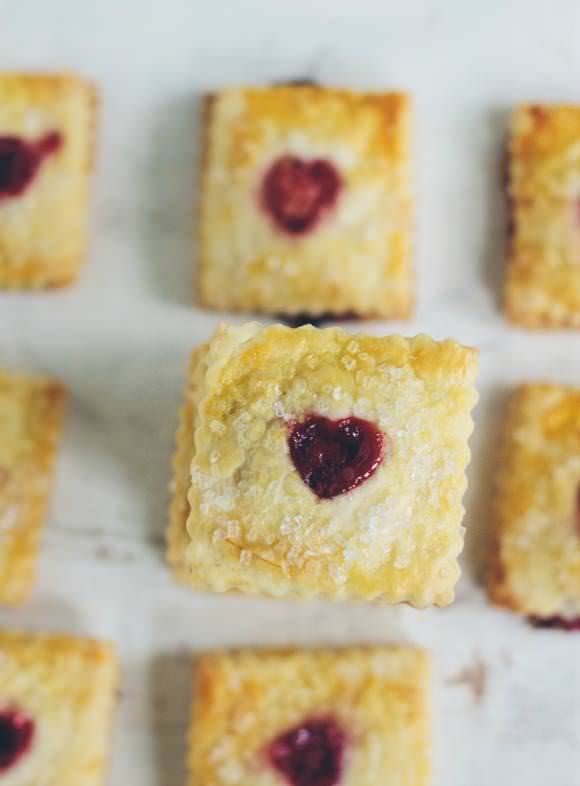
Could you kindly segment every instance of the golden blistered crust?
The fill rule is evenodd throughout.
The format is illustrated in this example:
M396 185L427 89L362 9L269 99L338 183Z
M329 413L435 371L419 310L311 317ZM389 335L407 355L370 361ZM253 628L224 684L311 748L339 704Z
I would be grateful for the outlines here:
M215 786L280 786L281 779L268 763L267 748L277 736L312 718L333 717L346 731L345 767L340 783L344 786L426 786L430 778L430 740L429 659L426 652L414 648L386 647L373 649L356 648L343 650L268 652L252 651L209 654L197 659L190 753L190 785L211 784Z
M362 317L406 318L413 310L414 290L411 241L412 205L410 178L410 102L403 94L362 94L326 88L280 86L262 89L230 89L215 95L207 107L200 221L200 290L202 303L212 308L278 314L313 314L353 312ZM344 185L332 214L306 236L288 236L275 227L260 205L260 182L272 163L286 153L307 160L325 158L337 167Z
M27 598L33 588L41 529L44 521L49 493L52 482L56 453L61 434L66 391L58 382L16 376L0 371L0 603L9 604L21 602Z
M7 786L87 786L103 786L109 754L111 724L118 678L118 668L114 647L109 643L59 636L0 630L0 701L3 707L13 707L27 713L36 725L31 749L12 769L3 774L1 782Z
M508 607L523 614L542 617L580 615L580 536L578 508L580 483L580 390L569 387L545 384L531 384L516 388L510 401L498 472L496 495L496 529L489 583L490 596L497 605Z
M189 542L186 526L190 511L188 494L191 483L190 470L194 449L195 403L198 392L198 385L203 381L203 374L199 371L204 357L208 350L208 345L203 345L192 353L188 373L188 382L185 392L176 438L176 448L173 460L173 478L171 490L170 518L167 536L167 558L178 579L187 583L190 577L184 562L186 549Z
M339 329L263 327L253 323L237 328L221 328L210 344L195 355L179 432L169 543L169 557L180 578L201 589L277 595L326 596L333 598L382 598L390 602L444 605L451 602L459 571L456 559L462 547L462 503L469 452L467 442L472 426L470 412L477 398L473 385L478 353L453 342L436 342L422 335L416 338L353 336ZM386 435L388 454L373 476L353 491L330 500L319 500L301 479L290 460L287 443L289 424L313 413L336 419L354 415L375 423Z
M525 105L514 111L509 152L509 199L511 212L508 267L505 300L506 311L512 322L529 328L544 327L580 327L580 106L549 106Z
M0 288L36 288L65 286L76 279L87 250L89 178L94 163L96 118L98 102L97 90L93 84L72 74L33 74L1 73L0 78L0 135L13 135L36 141L44 134L55 131L63 135L63 146L43 162L28 189L21 196L0 200Z

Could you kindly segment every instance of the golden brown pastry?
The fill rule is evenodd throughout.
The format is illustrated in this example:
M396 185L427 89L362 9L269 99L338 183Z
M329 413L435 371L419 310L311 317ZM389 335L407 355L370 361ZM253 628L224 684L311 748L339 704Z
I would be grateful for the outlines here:
M418 606L450 604L459 572L457 557L463 545L462 503L469 452L467 442L473 424L469 413L477 398L473 385L477 367L477 352L451 341L437 342L423 335L413 339L351 335L339 329L265 327L252 323L239 327L222 327L210 343L194 352L177 441L174 494L169 535L169 558L181 579L200 589L335 598L381 598L393 603L406 601Z
M508 191L511 208L509 254L506 290L506 312L514 323L530 328L580 327L580 107L568 106L524 105L516 110L513 116L509 152Z
M93 85L73 74L33 74L1 73L0 78L0 288L35 288L64 286L75 280L86 255L89 186L94 154L96 92Z
M492 569L490 573L490 596L495 603L531 617L539 625L580 628L580 390L565 386L545 384L520 385L514 392L510 402L498 471L496 498L497 517Z
M408 647L388 647L371 649L271 652L252 651L208 654L198 659L191 734L190 785L208 784L218 786L379 786L426 786L430 781L430 735L429 660L426 652Z
M59 636L0 630L0 781L5 786L103 786L109 750L110 728L117 684L117 663L114 648L108 643Z
M410 109L408 96L400 94L367 94L310 86L281 86L273 87L223 90L207 101L199 238L201 302L211 308L306 317L337 316L404 318L411 314L414 300L414 279L412 266L410 161Z
M0 603L9 604L24 601L32 590L35 578L40 536L46 512L48 498L52 483L57 448L61 436L65 397L64 387L53 380L22 377L0 371Z

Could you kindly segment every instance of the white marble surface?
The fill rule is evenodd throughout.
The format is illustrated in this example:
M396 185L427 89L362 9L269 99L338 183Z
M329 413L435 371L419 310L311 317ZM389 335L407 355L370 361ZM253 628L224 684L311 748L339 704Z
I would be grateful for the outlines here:
M57 375L69 384L72 399L51 514L42 549L40 579L33 601L22 610L0 612L0 622L114 637L120 644L124 674L109 786L182 786L190 652L207 646L410 640L433 648L435 666L435 786L576 786L580 781L580 636L532 631L514 617L489 608L478 582L487 538L491 473L502 404L507 387L516 380L541 377L580 381L580 338L566 334L528 335L506 327L498 310L503 222L498 166L508 107L522 99L580 99L580 6L576 1L489 0L485 2L293 0L282 5L269 0L145 1L20 0L0 4L0 68L75 68L102 84L104 110L96 187L91 258L78 287L53 294L0 295L0 365ZM233 82L261 82L306 75L339 86L408 88L416 97L419 304L416 320L404 325L371 324L370 331L428 332L477 344L482 348L481 395L470 478L464 575L455 606L437 611L273 602L194 594L174 586L161 558L172 438L189 349L210 334L220 317L191 307L192 207L197 133L196 98L205 89Z

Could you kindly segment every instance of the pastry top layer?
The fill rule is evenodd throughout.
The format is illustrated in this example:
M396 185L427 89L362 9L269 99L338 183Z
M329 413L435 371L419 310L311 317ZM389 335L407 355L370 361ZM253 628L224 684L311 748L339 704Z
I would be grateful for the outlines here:
M221 786L252 783L258 786L279 786L281 779L268 765L266 748L279 734L312 718L333 717L346 732L345 770L340 782L344 786L406 785L421 786L427 785L430 769L429 721L429 661L427 653L416 648L393 648L274 652L242 652L209 654L197 660L190 760L191 784L210 783Z
M72 74L34 74L0 73L0 137L15 136L31 144L38 143L44 136L56 132L63 142L53 153L45 158L29 186L18 196L0 199L0 287L60 285L74 277L86 242L87 220L88 176L92 168L94 153L96 90L93 84Z
M509 153L509 195L511 202L510 266L508 272L506 306L509 317L516 323L529 327L580 327L580 107L527 105L518 108L514 113Z
M52 480L55 455L61 434L66 394L61 384L52 380L25 377L9 374L0 370L0 602L8 603L20 601L31 591L40 529L42 525Z
M498 466L496 554L490 589L493 601L524 613L544 617L555 615L580 616L580 530L578 526L580 477L580 389L543 383L519 386L511 398L504 437L502 459Z
M282 142L287 142L287 133L304 134L314 144L318 144L323 148L335 137L337 150L341 140L349 140L351 145L370 157L360 165L372 170L371 161L389 161L394 165L407 157L409 140L401 131L402 116L409 110L409 97L400 93L358 93L342 90L312 86L278 86L271 88L226 89L214 96L212 111L216 134L224 133L225 129L219 128L220 122L228 126L228 131L232 136L228 142L224 137L214 140L226 154L219 159L223 169L230 172L256 167L260 162L261 151L282 134Z
M191 355L184 399L180 414L180 419L176 437L176 447L173 459L173 476L171 486L171 497L169 523L167 534L167 558L175 573L177 579L188 584L191 578L185 562L186 552L189 541L186 525L190 512L188 496L191 484L191 464L194 452L194 438L196 423L196 408L199 395L198 386L202 385L204 380L202 369L209 346L204 344L193 351Z
M537 198L563 199L580 198L580 106L552 105L523 105L516 109L512 117L510 151L510 195L514 198Z
M78 138L74 136L63 155L69 160L76 154L77 158L84 157L87 138L92 142L90 135L91 124L87 125L86 98L94 100L96 89L93 83L72 73L46 74L0 72L0 126L2 135L14 134L32 140L46 132L58 130L82 132L85 138L81 151Z
M221 328L198 361L188 396L195 418L191 455L188 529L191 540L185 558L195 582L215 590L240 589L244 591L273 594L325 594L335 597L383 597L393 602L406 600L419 605L450 602L458 573L456 558L462 546L462 497L465 486L464 472L469 456L467 439L473 427L469 412L477 399L473 384L477 366L477 352L450 341L438 343L423 335L413 339L351 335L339 329L264 327L252 323L239 328ZM337 419L353 416L373 422L385 434L386 455L375 473L358 488L329 500L320 500L302 480L289 458L288 435L290 426L311 413Z
M207 119L200 229L202 301L213 307L278 313L332 313L355 312L362 315L407 316L412 307L411 224L411 193L409 169L410 106L408 97L401 94L362 94L317 87L279 87L224 90L211 99ZM314 229L299 237L288 235L275 226L259 201L264 176L273 163L286 155L304 162L326 160L336 168L342 184L335 207Z
M0 635L0 702L3 708L16 708L31 717L36 725L31 749L13 768L2 774L2 782L9 786L35 786L41 782L47 786L102 786L109 744L110 723L117 681L117 665L113 646L107 643L59 636L31 634L19 631L1 630Z

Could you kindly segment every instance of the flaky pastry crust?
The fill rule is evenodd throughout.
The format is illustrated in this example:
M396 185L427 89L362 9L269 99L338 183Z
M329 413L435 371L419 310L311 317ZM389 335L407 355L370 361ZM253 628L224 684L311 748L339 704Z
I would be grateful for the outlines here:
M52 482L57 449L61 435L66 394L61 384L52 380L23 377L0 371L0 603L9 604L22 602L29 596L34 584L40 536Z
M561 616L580 616L580 531L578 527L578 493L580 486L580 390L571 387L545 384L520 385L514 392L509 405L498 472L496 495L496 526L492 564L489 579L489 594L495 603L526 615L542 617Z
M528 328L580 327L580 107L564 106L524 105L518 108L513 115L509 151L508 191L511 213L508 264L505 300L506 312L511 321Z
M0 702L3 708L14 707L30 716L36 725L31 750L11 769L2 773L2 786L86 786L103 786L109 753L111 724L118 678L117 660L114 647L108 643L62 636L33 634L22 631L0 630Z
M94 164L96 119L98 96L95 85L72 74L39 74L1 73L0 78L0 135L15 135L28 140L36 140L46 133L59 132L63 139L62 148L46 159L28 188L21 196L0 200L0 289L30 289L65 286L76 280L87 250L89 179Z
M341 786L426 786L430 776L430 737L429 658L426 652L408 647L383 647L372 649L358 648L335 650L272 652L249 651L207 654L197 660L190 751L190 784L213 784L217 786L280 786L281 778L268 764L266 749L276 736L310 718L333 717L344 727L347 737L344 772L340 780Z
M356 314L362 317L407 318L413 310L414 282L412 259L412 204L410 178L410 101L402 94L367 94L310 86L279 86L270 88L223 90L207 104L199 237L200 261L200 297L203 304L216 309L275 314ZM290 237L275 227L261 208L259 194L263 176L273 162L285 154L305 160L327 159L338 168L344 187L332 215L304 237Z
M222 327L213 340L194 354L178 438L175 466L175 488L169 533L169 557L180 578L200 589L279 595L324 596L331 598L374 598L422 605L450 603L459 573L457 557L462 547L462 498L469 453L467 442L472 426L470 412L477 398L473 385L478 353L453 342L436 342L422 335L416 338L353 336L339 329L267 327L252 323L238 328ZM300 478L288 456L288 425L312 413L335 419L356 416L377 424L386 436L389 452L373 476L353 491L329 500L319 500Z

